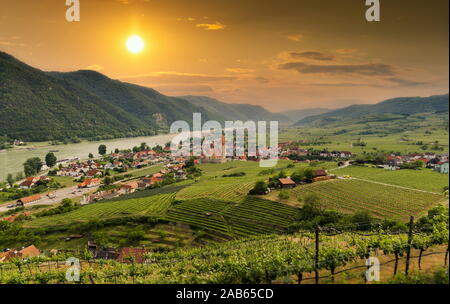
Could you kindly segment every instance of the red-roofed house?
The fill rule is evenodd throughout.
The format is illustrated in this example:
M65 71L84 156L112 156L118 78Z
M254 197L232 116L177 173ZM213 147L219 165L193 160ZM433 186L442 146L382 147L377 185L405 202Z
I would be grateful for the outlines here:
M18 200L17 201L17 205L21 205L22 206L26 204L32 203L40 200L41 199L41 195L40 194L36 194L34 195L22 198Z
M88 188L100 185L101 181L100 179L96 178L86 178L82 183L78 184L78 188Z
M290 178L280 178L279 181L280 183L282 188L292 188L296 187L296 183Z

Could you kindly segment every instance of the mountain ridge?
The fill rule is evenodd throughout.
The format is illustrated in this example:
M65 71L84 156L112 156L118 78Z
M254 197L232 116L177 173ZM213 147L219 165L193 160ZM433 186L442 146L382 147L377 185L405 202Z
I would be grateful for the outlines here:
M337 119L348 119L370 115L382 115L386 114L403 115L411 115L421 113L445 112L449 110L449 94L435 95L427 97L402 97L385 100L375 104L353 105L318 115L306 117L295 123L295 125L305 125L315 123L322 123L333 122Z

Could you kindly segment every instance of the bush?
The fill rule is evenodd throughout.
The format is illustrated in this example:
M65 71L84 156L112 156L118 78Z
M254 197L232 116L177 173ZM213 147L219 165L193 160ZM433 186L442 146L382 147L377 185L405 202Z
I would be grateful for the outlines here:
M290 198L290 194L289 191L285 190L281 190L278 196L281 199L286 200Z

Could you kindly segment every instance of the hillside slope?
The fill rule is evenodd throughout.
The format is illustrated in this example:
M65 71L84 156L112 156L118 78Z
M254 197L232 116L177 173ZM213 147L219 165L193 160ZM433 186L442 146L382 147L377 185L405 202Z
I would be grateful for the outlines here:
M302 119L310 116L314 116L326 113L332 111L331 109L323 108L313 108L309 109L291 110L290 110L279 112L279 114L286 116L293 122L296 122Z
M419 113L431 113L440 112L438 113L448 112L449 108L449 94L438 95L427 97L406 97L391 99L372 105L355 105L318 115L307 117L300 120L295 125L303 125L313 123L319 123L323 124L332 123L340 120L347 119L358 118L366 116L383 115L387 114L396 115L411 115Z
M152 89L111 79L97 72L85 70L67 73L55 72L44 72L23 63L8 54L0 52L0 134L6 135L10 138L28 141L66 140L72 138L104 139L120 137L128 137L154 134L167 131L171 123L177 120L192 121L192 113L201 112L203 121L214 119L222 122L226 120L286 120L284 116L272 113L259 106L226 104L213 99L201 97L181 98L165 96Z
M187 100L193 104L203 108L213 115L217 119L222 121L231 120L239 120L244 121L251 120L256 121L260 120L267 121L278 121L281 123L287 123L291 120L287 116L279 113L273 113L260 106L245 104L228 104L206 96L181 96L180 98Z

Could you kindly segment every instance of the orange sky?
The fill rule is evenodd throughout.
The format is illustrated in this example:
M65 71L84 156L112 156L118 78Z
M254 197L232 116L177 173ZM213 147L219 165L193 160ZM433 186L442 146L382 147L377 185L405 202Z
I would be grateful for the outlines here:
M227 102L259 104L273 111L299 108L326 107L336 108L355 103L373 103L392 97L440 94L448 92L448 0L415 1L411 0L381 0L381 22L369 23L365 20L365 0L103 0L81 0L81 22L70 23L65 20L65 0L0 0L0 49L35 67L45 70L69 71L83 69L96 69L112 78L152 87L167 95L207 95ZM145 51L137 55L129 53L125 46L126 38L136 33L146 41Z

